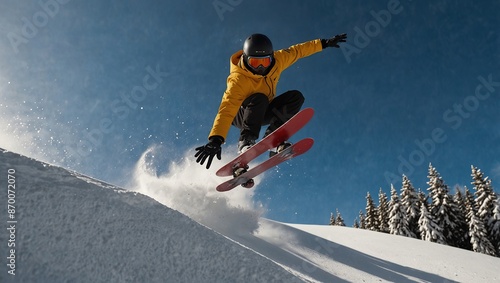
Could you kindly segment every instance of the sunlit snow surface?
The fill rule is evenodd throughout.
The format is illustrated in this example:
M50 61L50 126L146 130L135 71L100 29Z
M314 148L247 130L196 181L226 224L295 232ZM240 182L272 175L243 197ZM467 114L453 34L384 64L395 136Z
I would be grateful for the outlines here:
M141 193L122 189L88 177L9 152L0 150L0 182L5 191L0 196L4 209L1 222L0 242L2 246L0 282L301 282L498 282L500 259L450 247L402 237L350 228L285 224L261 218L261 207L251 202L251 192L240 188L232 194L214 193L209 174L203 183L188 177L199 172L188 163L172 167L167 174L158 176L145 167L145 157L137 164L131 183L139 190L154 197L157 201ZM6 194L10 172L15 178L14 196ZM9 201L15 206L14 223L9 223L7 205ZM14 249L15 261L9 260L10 249ZM6 229L15 224L15 231L13 235ZM16 245L7 250L8 242Z

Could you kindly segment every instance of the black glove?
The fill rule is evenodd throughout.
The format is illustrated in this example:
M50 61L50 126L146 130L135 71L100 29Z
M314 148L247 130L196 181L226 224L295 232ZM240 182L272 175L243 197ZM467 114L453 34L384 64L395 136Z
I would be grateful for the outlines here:
M321 39L321 41L323 49L324 49L328 47L333 47L337 48L341 47L337 44L340 42L346 42L347 35L348 34L345 33L337 35L330 39Z
M195 150L198 152L195 154L196 162L201 164L199 165L203 165L206 159L208 158L208 161L206 167L208 170L210 167L214 156L217 156L218 159L221 160L221 145L223 144L224 140L221 136L213 136L209 138L209 142L204 146L197 147Z

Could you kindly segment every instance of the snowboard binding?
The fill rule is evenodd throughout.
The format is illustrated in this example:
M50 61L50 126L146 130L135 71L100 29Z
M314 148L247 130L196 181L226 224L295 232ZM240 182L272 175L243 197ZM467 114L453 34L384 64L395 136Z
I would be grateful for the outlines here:
M235 178L247 172L249 168L248 164L243 167L240 167L239 164L236 164L233 168L233 177ZM252 188L254 185L255 184L253 179L250 179L244 183L241 184L242 187L247 188Z
M248 189L253 187L254 185L255 184L253 179L249 179L248 181L240 185L243 187Z

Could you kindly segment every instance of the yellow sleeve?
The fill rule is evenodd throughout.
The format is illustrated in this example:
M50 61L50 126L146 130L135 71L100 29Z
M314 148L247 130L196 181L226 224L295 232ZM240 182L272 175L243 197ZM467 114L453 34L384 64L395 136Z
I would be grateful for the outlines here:
M310 41L294 45L288 48L276 51L274 54L277 63L280 64L280 69L283 70L289 67L293 64L298 60L305 57L312 55L323 50L320 39Z
M214 120L213 126L209 135L209 137L217 135L223 137L224 141L230 129L232 123L239 109L245 98L245 95L242 89L237 82L237 79L229 76L227 80L227 88L223 95L221 103L217 114Z

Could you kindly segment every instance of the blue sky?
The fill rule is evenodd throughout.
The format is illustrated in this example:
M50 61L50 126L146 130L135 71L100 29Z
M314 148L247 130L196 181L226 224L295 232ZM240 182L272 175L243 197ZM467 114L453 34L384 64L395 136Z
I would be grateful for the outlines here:
M254 199L263 202L268 208L267 217L281 221L301 223L328 223L329 213L338 208L350 226L360 209L364 209L366 192L376 195L380 187L389 194L390 182L397 180L396 188L400 188L400 176L405 172L416 187L425 190L428 164L432 162L449 186L470 185L470 164L477 166L492 179L494 187L500 185L500 37L499 2L461 3L442 1L430 4L413 1L252 1L111 1L43 0L29 5L9 0L0 13L0 146L81 172L100 179L122 185L139 158L152 145L161 145L162 149L158 170L167 173L169 164L182 162L188 152L205 143L223 92L229 68L229 56L242 47L245 37L256 32L267 34L277 49L316 38L327 38L339 33L348 33L348 42L340 49L328 49L298 62L282 74L277 92L298 89L306 96L305 107L314 107L316 116L296 138L311 137L317 142L309 153L267 174L255 191ZM233 128L222 154L234 154L238 131Z

